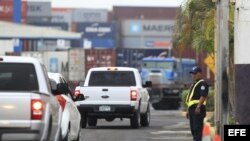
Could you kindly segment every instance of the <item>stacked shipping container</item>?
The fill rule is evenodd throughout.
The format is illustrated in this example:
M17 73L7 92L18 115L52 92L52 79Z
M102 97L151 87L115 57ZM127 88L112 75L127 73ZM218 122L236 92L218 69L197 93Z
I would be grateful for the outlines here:
M68 53L68 63L73 65L69 66L68 73L69 80L79 81L85 74L85 73L89 68L99 66L128 66L138 68L140 68L141 60L143 57L151 55L156 56L163 52L167 52L168 56L174 56L178 57L178 53L176 51L171 42L172 36L172 32L175 20L177 8L173 7L126 7L118 6L113 7L113 11L109 12L105 9L63 9L59 8L51 9L51 5L43 2L36 4L32 3L28 4L28 10L26 16L28 12L28 22L38 26L42 26L36 23L39 22L48 27L61 27L61 29L83 33L83 37L82 42L76 42L70 45L64 41L54 41L53 45L52 45L50 40L48 44L52 46L62 45L74 47L84 47L84 49L70 49ZM205 72L204 74L211 74L207 70L204 60L207 54L203 52L198 54L190 47L187 47L184 52L183 57L195 58ZM29 47L23 49L27 50L55 50L55 48L47 46L46 49L39 47L39 41L34 41L26 43ZM213 75L210 76L206 75L210 80L213 80ZM8 1L6 0L0 0L0 7L2 2ZM3 18L1 13L0 9L0 19ZM78 69L79 73L75 74ZM84 66L79 68L76 66ZM174 52L170 51L171 48ZM31 13L32 10L35 13Z
M103 22L105 23L95 22L86 22L82 23L77 23L76 26L76 31L79 32L83 33L83 48L115 48L116 46L116 35L117 31L116 28L116 24L115 22L111 23Z
M0 21L9 21L9 22L13 21L14 7L13 8L14 4L13 6L13 0L0 0ZM21 4L21 19L22 23L25 23L27 19L27 1L22 1Z

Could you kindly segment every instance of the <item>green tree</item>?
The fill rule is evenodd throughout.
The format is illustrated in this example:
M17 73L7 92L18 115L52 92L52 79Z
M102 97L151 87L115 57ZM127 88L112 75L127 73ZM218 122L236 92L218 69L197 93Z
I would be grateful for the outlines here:
M201 51L205 50L209 53L213 53L214 51L214 31L215 23L214 25L215 15L215 5L212 1L196 0L187 0L187 2L182 6L178 12L177 17L174 35L173 38L173 43L174 47L180 54L180 56L185 47L191 47L197 51Z
M174 50L178 51L178 56L181 57L183 52L186 47L191 47L198 52L205 51L209 54L214 53L215 38L216 8L215 4L210 0L187 0L185 4L181 6L177 14L175 28L173 36L173 44ZM229 11L229 79L228 77L229 83L229 103L231 112L234 114L235 110L235 106L234 79L234 8L235 8L233 4L230 4Z

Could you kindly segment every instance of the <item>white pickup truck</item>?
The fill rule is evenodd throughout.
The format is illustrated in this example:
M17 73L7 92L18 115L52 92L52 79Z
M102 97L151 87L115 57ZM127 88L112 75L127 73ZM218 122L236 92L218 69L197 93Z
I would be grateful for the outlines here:
M133 68L125 67L101 67L99 68L93 68L88 71L85 81L83 86L78 86L75 91L75 95L76 94L84 95L85 100L76 102L78 108L81 114L82 118L82 127L85 128L88 122L88 126L96 126L98 119L106 119L106 121L112 121L116 118L130 118L131 128L139 128L141 124L141 126L149 126L150 120L150 112L149 95L147 89L144 87L149 87L152 85L151 82L146 82L146 84L142 85L141 77L137 69Z
M9 140L16 141L20 140L25 141L61 141L61 120L62 110L57 100L50 90L57 90L56 83L50 83L48 78L47 73L43 65L37 60L33 58L27 57L4 56L0 56L0 140L5 141Z

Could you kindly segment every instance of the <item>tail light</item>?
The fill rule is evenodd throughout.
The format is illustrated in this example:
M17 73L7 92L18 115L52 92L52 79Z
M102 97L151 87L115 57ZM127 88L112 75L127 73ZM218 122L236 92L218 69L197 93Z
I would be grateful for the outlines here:
M60 95L57 95L56 97L62 109L63 110L64 110L66 103L66 101L64 97Z
M138 96L138 94L136 90L131 90L130 94L131 100L132 101L136 101Z
M80 90L75 90L74 95L77 96L80 94Z
M43 115L44 104L43 103L41 99L32 99L31 102L31 119L34 120L41 120Z

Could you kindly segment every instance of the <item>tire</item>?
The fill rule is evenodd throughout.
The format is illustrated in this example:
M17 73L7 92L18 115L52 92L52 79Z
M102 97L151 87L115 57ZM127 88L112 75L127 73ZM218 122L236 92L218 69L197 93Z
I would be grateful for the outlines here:
M109 122L115 121L113 120L116 118L111 117L108 117L104 119Z
M86 128L87 124L87 115L84 115L80 118L82 118L81 125L82 128Z
M131 127L136 129L139 128L140 118L140 106L136 112L134 112L133 117L130 118L130 121Z
M80 130L77 137L75 141L80 141L81 139L81 128Z
M51 140L51 136L52 124L52 117L50 117L49 123L48 132L47 136L46 141L50 141ZM59 133L61 134L60 131Z
M59 133L58 141L62 141L62 134L61 127Z
M70 127L68 127L66 135L63 139L62 141L70 141Z
M140 122L141 126L146 127L148 127L150 123L150 107L148 104L147 109L147 110L145 114L141 114L141 116L140 119L141 117Z
M95 118L91 117L91 119L89 116L88 121L88 125L91 126L96 126L97 124L97 118Z

